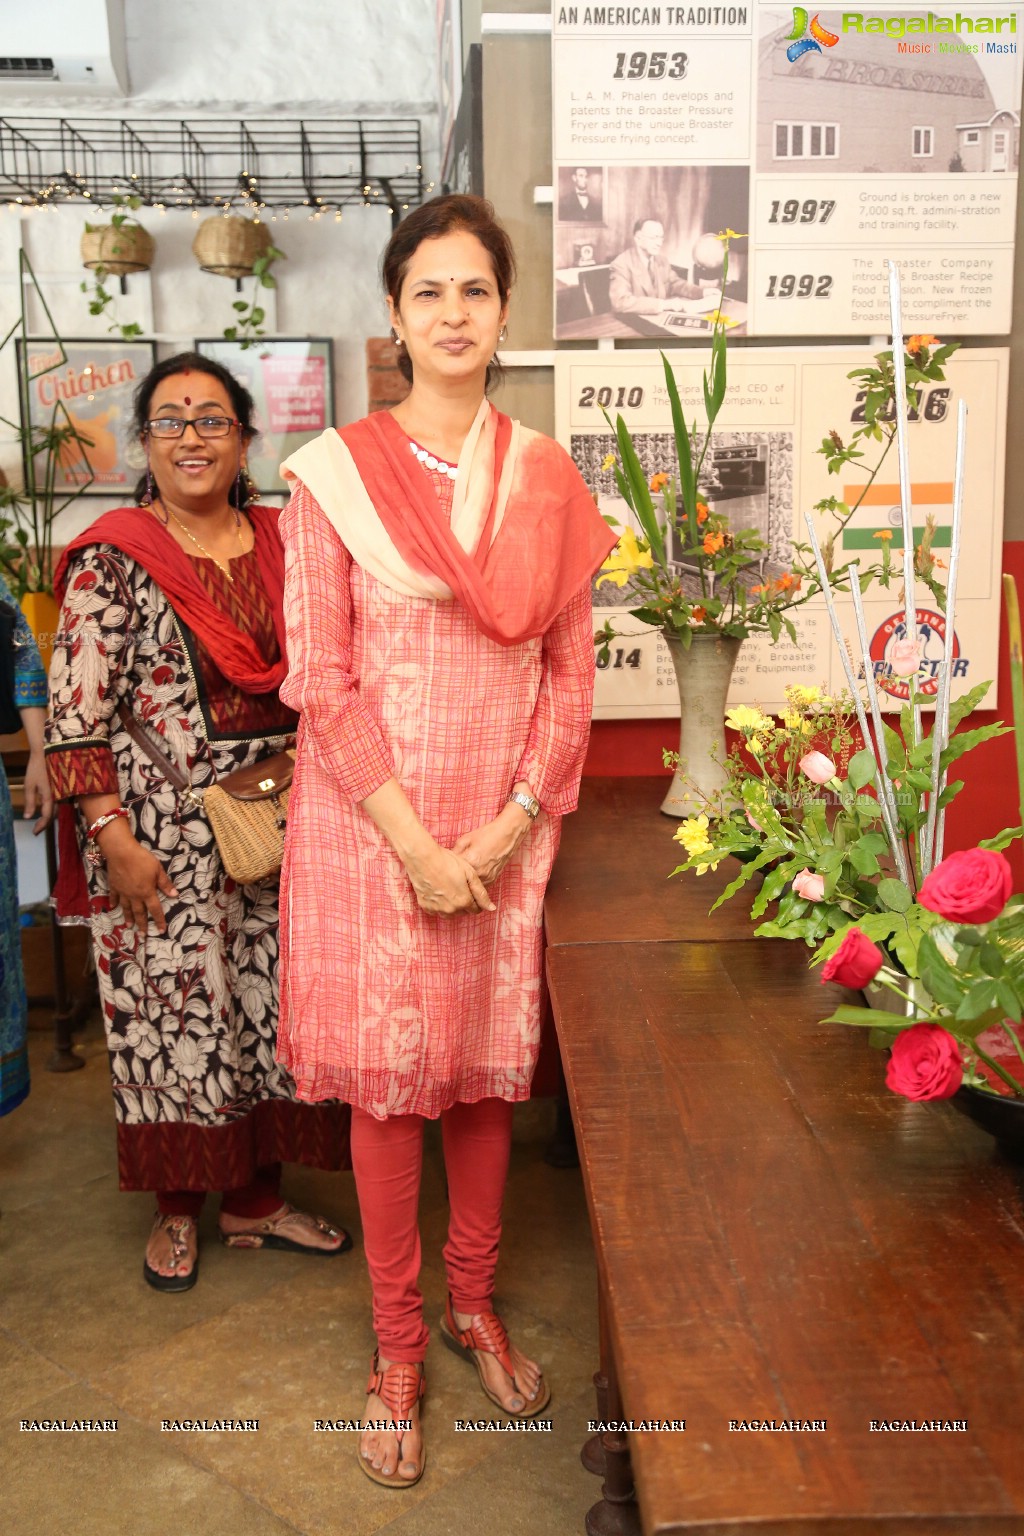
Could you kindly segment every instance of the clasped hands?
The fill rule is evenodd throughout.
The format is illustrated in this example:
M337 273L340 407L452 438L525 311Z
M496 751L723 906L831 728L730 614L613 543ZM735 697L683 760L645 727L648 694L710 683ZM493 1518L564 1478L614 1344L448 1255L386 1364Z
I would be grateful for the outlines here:
M530 819L521 807L511 802L494 819L460 836L451 849L445 849L438 844L406 862L406 869L418 903L424 911L444 916L497 910L486 890L498 877L530 828Z

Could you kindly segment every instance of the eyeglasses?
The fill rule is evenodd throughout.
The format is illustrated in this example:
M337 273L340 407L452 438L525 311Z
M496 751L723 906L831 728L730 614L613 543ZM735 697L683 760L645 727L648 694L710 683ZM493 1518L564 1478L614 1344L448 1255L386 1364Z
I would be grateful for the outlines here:
M187 426L192 425L199 437L203 439L219 438L227 436L233 427L240 426L240 422L236 419L220 415L205 415L195 418L159 417L148 420L145 425L148 433L155 438L174 439L182 437Z

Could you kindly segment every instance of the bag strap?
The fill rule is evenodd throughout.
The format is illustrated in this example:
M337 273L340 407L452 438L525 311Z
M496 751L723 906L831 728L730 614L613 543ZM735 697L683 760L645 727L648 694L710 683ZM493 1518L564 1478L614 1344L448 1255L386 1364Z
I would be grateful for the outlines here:
M167 780L180 794L195 794L190 779L164 749L154 740L151 732L135 718L123 702L118 703L117 714L126 731L150 762L159 769Z

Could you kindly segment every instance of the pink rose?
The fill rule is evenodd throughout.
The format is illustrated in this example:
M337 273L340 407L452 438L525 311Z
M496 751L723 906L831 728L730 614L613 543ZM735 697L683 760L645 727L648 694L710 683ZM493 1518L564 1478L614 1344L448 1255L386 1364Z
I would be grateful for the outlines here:
M813 783L821 785L828 783L836 776L836 764L824 754L818 751L810 751L799 762L800 769Z
M962 1084L963 1062L959 1044L944 1028L928 1023L919 1023L899 1032L894 1041L886 1076L887 1086L893 1091L916 1101L951 1098Z
M924 880L918 893L918 900L921 905L951 921L966 923L985 923L999 916L1012 892L1012 873L1010 864L1002 853L990 850L973 849L953 853L936 866Z
M895 641L889 651L887 659L891 672L898 677L912 677L919 671L921 662L921 650L918 641L906 638Z
M793 889L796 895L813 903L819 902L823 899L825 882L822 876L812 872L805 868L794 877L792 884Z
M883 955L879 948L857 927L852 927L846 933L840 945L823 967L821 979L823 983L833 981L854 990L862 989L875 977L883 963Z

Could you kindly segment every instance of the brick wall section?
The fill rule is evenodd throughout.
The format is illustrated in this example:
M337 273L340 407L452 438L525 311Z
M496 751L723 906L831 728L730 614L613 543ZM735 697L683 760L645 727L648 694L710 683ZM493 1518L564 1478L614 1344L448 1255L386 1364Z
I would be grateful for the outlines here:
M409 385L398 370L395 357L396 349L391 338L368 338L366 344L368 413L389 408L400 402L409 393Z

